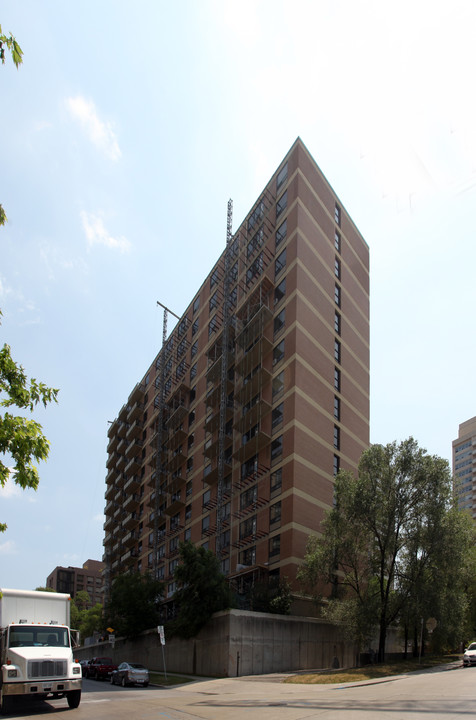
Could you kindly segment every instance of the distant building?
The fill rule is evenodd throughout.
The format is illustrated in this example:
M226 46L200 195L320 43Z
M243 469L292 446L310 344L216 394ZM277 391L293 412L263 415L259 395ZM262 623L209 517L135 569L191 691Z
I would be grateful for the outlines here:
M57 592L68 593L74 598L81 591L86 591L90 598L90 604L93 606L98 603L104 604L103 571L105 566L103 562L89 559L84 563L82 567L56 567L48 577L45 585Z
M459 431L458 438L452 442L453 451L452 455L453 465L453 473L455 480L455 491L458 501L458 507L462 510L469 510L476 520L476 464L473 454L476 450L476 416L459 425Z
M256 582L287 577L296 589L296 572L304 557L308 536L319 531L324 512L333 506L335 476L341 467L355 472L362 452L369 446L369 251L366 243L301 140L297 139L233 235L229 215L227 247L196 292L163 346L127 399L108 430L104 552L106 591L116 576L129 571L148 572L166 583L167 598L173 597L180 541L189 541L215 552L222 569L241 596ZM138 343L149 328L137 326L125 341ZM174 270L180 283L180 259L176 253Z

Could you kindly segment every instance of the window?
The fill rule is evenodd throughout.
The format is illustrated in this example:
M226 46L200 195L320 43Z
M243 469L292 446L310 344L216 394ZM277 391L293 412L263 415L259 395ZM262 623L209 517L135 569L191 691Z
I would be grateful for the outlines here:
M245 433L242 436L242 445L245 445L258 434L259 428L259 424L256 424Z
M335 261L334 270L335 276L339 279L340 279L341 273L341 264L339 258L335 257Z
M281 371L272 381L272 396L273 400L279 396L284 390L284 371Z
M211 313L218 305L218 291L215 291L211 297L210 296L209 305L209 312Z
M286 264L286 249L284 249L276 259L275 262L275 276L276 276L285 268Z
M218 283L219 279L219 272L218 268L216 268L210 277L210 288L212 288Z
M242 539L247 538L256 534L257 523L256 519L256 515L246 519L242 522L240 524L239 536L241 540Z
M279 363L284 357L285 347L285 343L284 339L274 347L273 352L273 367Z
M176 374L176 378L179 379L183 377L185 373L186 369L186 364L185 360L181 360L181 361L177 367Z
M230 279L232 282L237 280L238 276L238 264L236 261L235 263L229 271Z
M202 535L206 533L209 529L210 525L210 518L208 514L207 516L203 517L202 520Z
M192 515L192 508L191 504L190 504L186 506L185 511L185 520L186 522L190 520Z
M340 206L336 203L335 205L334 218L336 223L340 226L341 224L341 210Z
M335 367L334 372L334 389L340 392L341 384L341 370Z
M287 180L288 176L288 167L287 162L281 169L278 173L276 181L276 190L278 191Z
M241 493L240 498L240 509L242 510L248 507L257 501L257 485L247 489Z
M192 410L189 414L188 422L189 428L195 421L195 410Z
M263 232L263 225L262 225L250 241L247 246L247 258L249 258L258 248L262 246L263 242L264 233Z
M187 528L184 533L184 542L191 542L191 528Z
M162 566L158 568L157 577L158 580L163 580L165 576L165 570L164 566Z
M178 559L173 559L169 564L169 575L173 575L174 572L179 563ZM174 583L173 583L174 585L176 584Z
M271 424L273 429L283 423L284 411L284 403L280 403L277 407L272 409L272 415Z
M280 554L280 535L278 535L271 538L269 540L269 557L274 557Z
M286 278L283 278L279 284L275 289L274 294L274 305L276 305L284 298L286 291Z
M339 456L334 454L333 459L333 473L334 477L336 476L339 471L340 467L340 460Z
M340 234L336 229L335 232L334 237L334 241L335 249L339 252L341 252L341 238Z
M192 336L193 336L198 332L199 326L199 322L198 318L193 322L192 327Z
M241 465L241 479L243 480L250 476L257 471L258 467L258 460L257 455L255 455Z
M336 362L340 363L341 361L341 343L336 338L334 341L334 358Z
M197 373L197 365L196 363L191 367L190 372L190 381L191 381L196 377Z
M275 336L281 331L285 324L285 308L283 308L280 312L274 319L274 334Z
M190 474L193 470L193 456L187 459L186 470L187 474Z
M281 522L281 502L279 501L270 507L269 521L270 525L275 525Z
M276 218L278 218L286 208L287 206L287 190L286 190L277 202L276 207Z
M173 552L177 550L178 550L179 544L179 537L177 536L173 538L172 538L169 544L169 552Z
M190 450L194 444L194 433L191 433L188 438L188 442L187 444L189 452ZM190 423L190 415L189 417L189 425Z
M261 219L263 217L265 209L264 202L263 200L260 200L248 219L248 225L247 227L249 233Z
M237 294L238 294L237 290L237 286L235 286L231 291L229 297L229 302L231 307L236 307L237 301Z
M189 318L185 317L180 322L178 326L178 335L180 339L186 332L188 327L188 319Z
M188 481L186 485L186 497L192 497L193 487L192 481Z
M196 341L192 344L191 348L191 352L190 354L192 359L194 358L198 351L198 341Z
M334 425L334 438L333 445L334 443L334 448L338 450L340 449L340 428L336 425Z
M341 305L341 292L340 287L336 282L335 287L335 293L334 300L335 298L335 303L339 308Z
M287 235L287 219L285 219L283 223L280 225L276 231L275 236L275 243L276 249L280 243L285 240L285 239Z
M200 296L197 296L194 301L192 310L194 315L198 310L200 305Z
M334 417L336 420L340 420L340 400L336 395L334 398Z
M271 462L275 461L282 456L283 448L283 437L281 436L272 441L271 446Z
M337 334L340 335L341 333L341 316L336 310L335 312L334 325L334 329Z
M239 556L240 564L250 566L256 564L256 546L251 547L246 549L241 552Z
M282 467L271 474L270 479L270 496L273 497L281 493L282 483Z
M192 404L196 397L196 385L195 385L190 389L189 396L189 402Z
M218 320L216 314L210 321L208 327L208 337L210 338L214 332L218 331Z
M170 392L172 384L172 381L170 377L166 382L164 386L164 395L167 396Z
M261 252L254 261L250 265L246 272L246 283L249 284L253 281L253 279L261 274L263 270L263 253Z
M205 491L202 497L202 506L205 507L207 506L211 499L211 490L209 489Z

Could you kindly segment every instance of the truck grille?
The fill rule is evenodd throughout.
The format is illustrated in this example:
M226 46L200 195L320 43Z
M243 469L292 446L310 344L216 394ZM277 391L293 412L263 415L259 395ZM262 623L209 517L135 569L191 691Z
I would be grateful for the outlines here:
M62 660L44 660L40 661L28 661L28 679L59 677L65 677L66 673L66 661Z

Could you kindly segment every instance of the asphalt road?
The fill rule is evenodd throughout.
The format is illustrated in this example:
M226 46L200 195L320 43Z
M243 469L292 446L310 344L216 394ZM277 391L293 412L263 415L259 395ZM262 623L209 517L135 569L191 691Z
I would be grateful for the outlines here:
M44 715L54 716L59 720L68 716L69 720L240 720L313 720L385 720L389 717L393 720L441 720L474 718L476 714L476 668L441 669L387 678L383 680L341 685L314 685L284 684L274 676L199 681L173 688L125 688L91 680L84 680L81 706L75 710L69 710L65 700L60 700L18 705L11 717L38 718Z

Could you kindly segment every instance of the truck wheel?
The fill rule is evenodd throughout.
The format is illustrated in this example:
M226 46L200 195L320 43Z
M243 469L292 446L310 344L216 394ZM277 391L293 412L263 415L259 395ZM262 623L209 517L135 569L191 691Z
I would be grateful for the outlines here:
M70 709L74 709L78 707L80 703L81 695L81 690L74 690L72 691L68 691L67 694L67 699L68 705Z
M1 714L5 715L10 713L11 709L11 699L10 697L6 697L2 694L0 698L0 710Z

